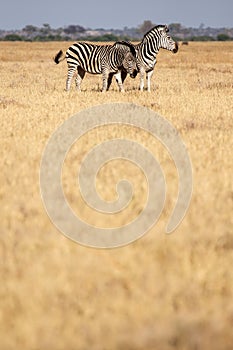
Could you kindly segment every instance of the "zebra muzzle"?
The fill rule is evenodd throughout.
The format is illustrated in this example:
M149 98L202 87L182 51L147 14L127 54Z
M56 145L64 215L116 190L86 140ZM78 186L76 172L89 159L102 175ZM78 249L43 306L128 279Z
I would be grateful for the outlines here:
M179 43L175 42L175 47L172 51L173 53L177 53L178 51L178 44Z
M130 75L131 78L135 78L137 75L138 71L135 69Z

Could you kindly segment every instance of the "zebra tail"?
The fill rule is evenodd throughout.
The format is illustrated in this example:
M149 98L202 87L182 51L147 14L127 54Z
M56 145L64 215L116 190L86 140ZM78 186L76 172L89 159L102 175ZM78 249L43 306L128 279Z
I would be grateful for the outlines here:
M61 49L56 55L54 58L54 62L57 64L58 64L65 59L65 54L64 57L61 56L63 56L63 52Z

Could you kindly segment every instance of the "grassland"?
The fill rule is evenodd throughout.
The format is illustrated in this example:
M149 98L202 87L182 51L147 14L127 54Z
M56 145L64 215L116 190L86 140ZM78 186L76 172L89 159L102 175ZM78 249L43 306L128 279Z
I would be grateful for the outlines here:
M67 67L65 61L58 66L53 63L52 58L58 50L67 48L67 43L13 43L1 42L0 47L0 69L1 75L0 98L1 123L0 136L1 187L0 191L1 205L0 268L1 274L0 297L0 350L61 350L65 349L76 350L158 350L231 350L233 342L233 300L232 296L233 236L233 187L232 183L233 165L232 157L233 141L233 43L192 43L188 46L182 46L176 55L164 51L159 53L157 66L152 81L152 93L140 93L137 89L139 81L128 78L125 83L126 93L120 94L115 83L107 94L100 93L101 76L86 76L83 85L83 93L76 93L74 86L69 94L64 91ZM98 104L121 101L136 103L150 108L167 118L178 129L186 144L192 160L194 175L193 197L189 211L176 232L168 236L163 233L176 193L177 183L174 167L168 156L150 136L126 127L122 129L101 129L88 134L80 140L78 147L79 153L67 160L67 169L64 174L65 189L72 205L84 215L90 216L77 201L73 181L73 160L80 162L81 158L90 147L101 140L121 135L140 141L157 154L164 169L169 187L164 213L156 226L140 240L123 248L111 250L99 250L83 247L66 238L56 230L47 216L40 197L39 178L40 159L48 138L62 122L79 111ZM110 180L124 169L123 163L113 168L109 167L100 177L98 184L101 194L108 200L113 194L113 186ZM139 186L138 195L134 204L139 211L144 192L140 173L127 167L127 172ZM98 217L99 223L104 225L105 217Z

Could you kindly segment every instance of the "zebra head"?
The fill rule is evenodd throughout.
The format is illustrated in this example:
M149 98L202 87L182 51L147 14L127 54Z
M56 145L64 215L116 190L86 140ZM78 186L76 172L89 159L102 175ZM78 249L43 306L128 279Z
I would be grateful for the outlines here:
M131 78L135 78L137 75L138 71L136 61L136 57L131 54L133 53L129 52L125 55L123 62L123 67L130 76Z
M173 53L177 53L178 49L178 43L173 40L169 35L169 29L167 25L162 25L158 26L158 31L160 35L160 42L161 48L166 49L173 52Z
M161 48L171 51L175 54L178 50L178 43L173 40L169 35L169 29L167 25L157 25L144 35L143 42L146 43L150 42L153 49L157 51Z
M129 74L131 78L135 78L137 76L138 70L136 58L136 51L134 45L129 42L125 41L121 41L116 43L119 45L123 45L121 46L124 47L124 57L122 63L123 69Z

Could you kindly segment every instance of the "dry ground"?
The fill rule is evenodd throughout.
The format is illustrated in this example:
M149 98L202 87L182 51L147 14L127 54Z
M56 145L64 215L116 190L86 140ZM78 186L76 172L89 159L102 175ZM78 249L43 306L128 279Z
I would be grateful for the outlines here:
M136 89L140 81L126 78L126 94L119 94L115 83L107 94L100 94L101 76L86 76L83 85L83 92L78 94L73 87L69 95L64 91L66 72L66 62L56 66L51 59L60 48L67 49L68 43L2 43L0 45L0 68L1 76L0 99L1 124L0 135L1 189L1 225L0 248L1 255L0 316L0 350L61 350L65 349L76 350L119 350L172 350L231 350L233 342L233 312L232 289L233 243L232 229L233 189L232 182L233 164L232 160L233 94L233 43L193 43L180 49L177 55L164 51L159 53L157 66L152 81L152 93L141 93ZM179 228L170 237L163 233L176 193L177 180L174 167L169 157L149 135L127 128L119 129L101 129L82 138L76 156L78 162L88 149L98 141L121 135L136 139L149 147L158 155L167 175L170 190L163 214L158 224L143 238L128 246L112 250L99 250L83 247L66 238L56 230L46 214L40 197L39 180L39 169L42 152L50 135L65 120L80 110L102 103L119 101L136 103L150 108L167 118L180 132L187 146L192 160L194 175L193 197L189 211ZM125 167L123 163L108 169L100 176L99 189L107 200L114 194L111 182L118 168L120 175ZM64 175L65 188L72 205L77 205L75 190L71 185L73 177L72 156L67 162L67 170ZM133 177L139 187L139 198L134 199L135 205L139 211L145 190L140 174L127 167L128 175ZM76 209L90 217L87 210L78 204ZM99 223L104 225L106 218L98 217Z

